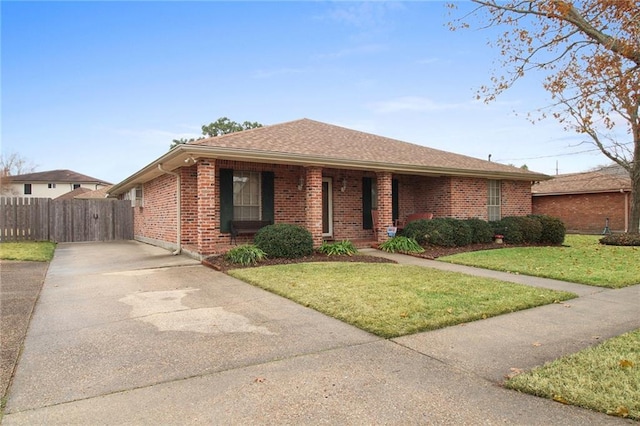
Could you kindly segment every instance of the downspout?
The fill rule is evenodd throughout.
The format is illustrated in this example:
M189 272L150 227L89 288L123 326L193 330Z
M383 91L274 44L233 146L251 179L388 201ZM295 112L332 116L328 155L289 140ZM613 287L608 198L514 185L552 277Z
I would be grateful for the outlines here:
M182 249L181 244L181 195L180 197L181 181L180 174L175 172L169 171L163 168L161 163L158 164L158 169L163 172L172 175L176 177L176 188L177 206L176 210L177 218L177 224L176 237L177 249L171 254L176 255L180 254Z

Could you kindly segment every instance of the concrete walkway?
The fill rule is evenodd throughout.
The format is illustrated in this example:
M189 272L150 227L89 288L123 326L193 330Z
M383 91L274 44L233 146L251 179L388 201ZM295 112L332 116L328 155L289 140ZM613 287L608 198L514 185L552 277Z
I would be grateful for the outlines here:
M2 424L464 424L627 424L632 422L503 389L499 384L512 368L524 369L594 344L612 336L640 327L640 285L616 291L561 283L582 296L567 303L552 305L388 341L202 266L188 258L137 242L60 244L51 262L10 391ZM428 266L453 267L401 255L398 260ZM557 285L544 279L544 286Z

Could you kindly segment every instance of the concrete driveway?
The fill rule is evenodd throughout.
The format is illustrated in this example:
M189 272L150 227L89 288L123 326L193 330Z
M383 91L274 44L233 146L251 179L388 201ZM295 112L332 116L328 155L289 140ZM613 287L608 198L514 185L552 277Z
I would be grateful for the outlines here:
M494 382L393 341L384 340L316 312L212 270L184 256L174 256L162 249L131 241L125 242L60 244L46 276L8 397L3 424L415 424L621 424L627 421L503 389Z

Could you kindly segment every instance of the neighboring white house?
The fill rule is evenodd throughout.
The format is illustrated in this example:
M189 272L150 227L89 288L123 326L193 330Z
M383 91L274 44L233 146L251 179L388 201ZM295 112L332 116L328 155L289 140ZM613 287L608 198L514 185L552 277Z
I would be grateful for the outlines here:
M3 178L2 187L2 195L7 196L14 196L34 198L56 198L79 188L85 188L92 191L101 189L112 184L104 181L69 170L52 170L48 171L11 176Z

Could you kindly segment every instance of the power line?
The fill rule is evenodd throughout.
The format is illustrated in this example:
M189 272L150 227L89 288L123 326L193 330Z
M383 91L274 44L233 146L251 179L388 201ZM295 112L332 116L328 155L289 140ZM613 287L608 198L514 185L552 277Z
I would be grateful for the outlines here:
M582 151L578 151L570 153L541 156L536 157L522 158L500 159L495 160L496 162L515 161L523 161L536 159L551 158L559 157L564 156L569 156L574 155L591 152L600 151L600 149L596 148L594 149L586 150Z

